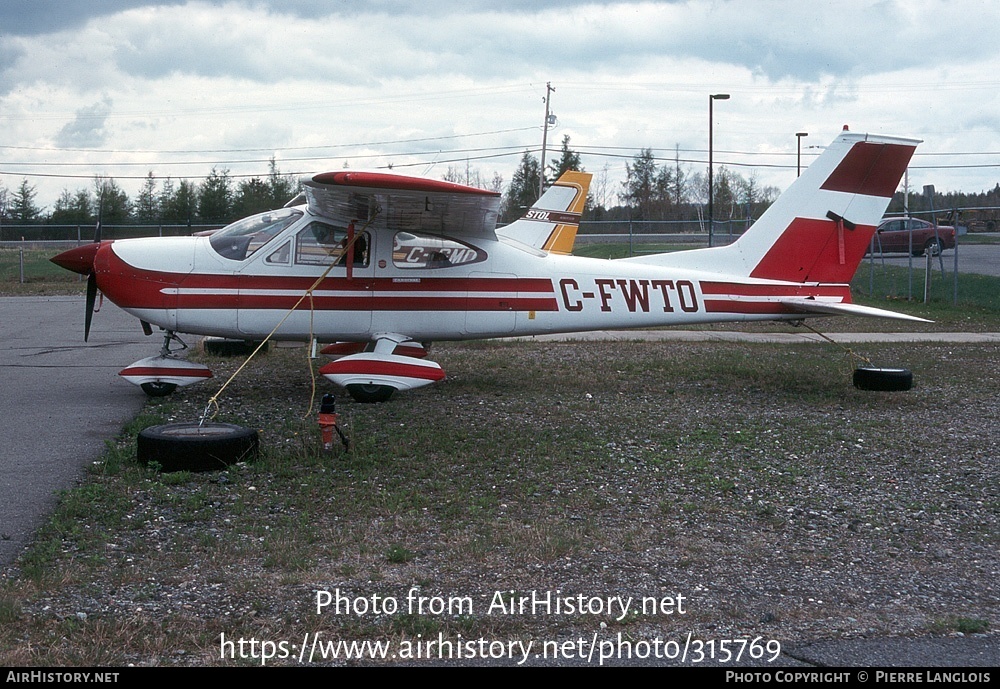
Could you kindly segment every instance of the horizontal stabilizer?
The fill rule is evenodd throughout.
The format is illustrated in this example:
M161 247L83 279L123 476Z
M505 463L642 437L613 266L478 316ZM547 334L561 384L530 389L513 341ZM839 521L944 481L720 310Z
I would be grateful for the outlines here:
M929 320L892 311L848 303L837 303L823 302L807 299L797 299L793 300L781 300L781 304L797 312L814 315L843 315L885 318L929 323Z

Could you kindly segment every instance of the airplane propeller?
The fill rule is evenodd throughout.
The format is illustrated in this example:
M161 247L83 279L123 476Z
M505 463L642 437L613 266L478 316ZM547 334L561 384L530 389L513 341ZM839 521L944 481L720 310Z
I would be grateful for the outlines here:
M91 272L88 277L86 292L86 301L85 324L84 341L88 341L92 322L98 287L95 273Z
M91 327L98 288L96 274L92 266L88 278L86 292L85 332L83 337L86 343L88 340ZM95 228L94 244L100 246L102 231L102 223L100 215L99 216Z
M94 267L95 258L101 243L101 221L99 218L95 228L95 234L93 243L68 250L50 259L54 263L64 268L88 277L86 292L85 332L85 341L89 340L89 334L91 327L98 289L97 279Z

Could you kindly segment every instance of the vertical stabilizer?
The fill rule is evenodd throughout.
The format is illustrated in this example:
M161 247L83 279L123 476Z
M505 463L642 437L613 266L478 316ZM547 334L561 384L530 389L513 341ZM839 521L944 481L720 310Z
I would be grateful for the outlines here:
M566 171L527 212L524 217L506 226L497 229L496 234L550 253L559 254L568 254L572 252L580 220L585 204L592 175L584 172Z
M737 241L728 246L635 258L631 260L756 278L804 283L848 283L852 278L919 142L915 140L844 132L838 137Z

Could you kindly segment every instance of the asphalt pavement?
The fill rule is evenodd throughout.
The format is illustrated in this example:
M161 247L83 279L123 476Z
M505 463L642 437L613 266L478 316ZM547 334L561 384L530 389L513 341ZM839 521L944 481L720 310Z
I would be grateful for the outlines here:
M84 296L49 297L0 297L0 366L3 394L0 399L3 435L0 453L0 566L11 564L21 553L34 532L55 505L57 491L68 489L81 479L84 467L102 454L107 439L114 438L142 407L145 396L138 388L117 377L117 372L133 361L156 353L160 344L158 337L144 337L138 321L107 301L95 316L89 343L83 343Z
M992 276L1000 276L1000 245L967 244L958 245L958 269L960 273L973 273ZM876 271L884 263L888 265L913 268L922 272L926 264L926 256L911 257L905 254L886 254L882 257L866 257L859 268L859 274L865 277L870 269L870 262L874 261ZM932 257L932 269L939 272L942 266L949 276L954 269L956 256L954 250L946 250L938 257Z

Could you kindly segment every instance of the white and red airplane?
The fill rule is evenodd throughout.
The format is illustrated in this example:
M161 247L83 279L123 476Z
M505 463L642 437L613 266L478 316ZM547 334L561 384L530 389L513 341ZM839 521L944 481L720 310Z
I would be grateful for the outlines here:
M568 173L559 179L518 222L496 228L500 197L496 193L445 182L390 174L340 171L303 178L304 195L281 209L246 218L208 236L103 241L69 250L51 260L64 267L88 275L87 332L97 289L141 321L148 335L153 324L167 331L162 353L127 366L120 375L156 396L212 376L207 367L175 357L169 345L177 332L250 340L274 339L333 342L326 352L340 357L319 371L361 401L386 401L393 392L429 384L446 376L438 364L425 358L428 342L735 321L786 320L842 314L921 320L904 314L852 304L849 284L918 143L914 140L843 132L739 240L727 246L610 260L570 256L590 179L586 173Z

